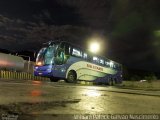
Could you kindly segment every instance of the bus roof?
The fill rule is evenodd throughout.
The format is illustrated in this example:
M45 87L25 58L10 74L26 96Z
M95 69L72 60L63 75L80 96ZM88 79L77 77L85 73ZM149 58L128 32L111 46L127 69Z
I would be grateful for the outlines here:
M96 56L102 58L102 59L106 59L110 61L114 61L113 62L122 66L123 65L119 63L107 58L104 56L98 55L89 51L90 50L87 50L77 45L66 41L54 40L55 41L50 41L46 43L43 44L53 45L51 44L57 44L66 43L70 45L74 46L82 50L82 51L86 51L86 53L88 53L92 55L92 56Z

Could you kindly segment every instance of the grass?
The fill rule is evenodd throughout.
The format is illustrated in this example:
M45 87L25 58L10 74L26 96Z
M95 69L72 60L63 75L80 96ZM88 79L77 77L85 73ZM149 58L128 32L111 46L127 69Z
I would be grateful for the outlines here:
M123 81L123 83L118 87L125 88L140 89L149 90L160 90L160 80L157 80L153 81L148 81L144 82L136 81Z

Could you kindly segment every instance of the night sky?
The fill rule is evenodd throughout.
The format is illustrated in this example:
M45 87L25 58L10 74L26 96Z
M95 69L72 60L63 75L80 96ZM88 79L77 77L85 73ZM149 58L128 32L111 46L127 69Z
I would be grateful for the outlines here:
M52 40L58 39L68 41L77 44L86 48L90 37L96 37L100 39L99 41L102 45L100 54L121 63L127 67L131 68L154 71L160 71L160 4L160 0L0 0L0 48L15 51L22 51L27 50L32 51L36 51L42 47L42 43Z

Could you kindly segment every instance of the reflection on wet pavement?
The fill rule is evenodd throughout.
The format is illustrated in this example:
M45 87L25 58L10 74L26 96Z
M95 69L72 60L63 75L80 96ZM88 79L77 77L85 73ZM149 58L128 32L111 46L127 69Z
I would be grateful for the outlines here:
M36 97L42 95L42 91L38 90L32 90L31 92L31 96Z
M101 96L100 92L96 90L86 90L84 94L83 93L84 96L95 97Z
M34 81L36 80L32 81L32 85L37 85L38 86L42 85L42 81Z
M134 114L141 113L145 114L150 113L159 113L160 107L159 108L160 101L159 97L139 95L126 94L122 93L109 92L104 90L102 91L98 90L99 87L77 86L72 85L68 84L56 83L50 83L39 81L22 81L17 83L15 82L2 82L1 81L0 88L0 113L7 113L30 114L104 114L129 113L127 114L134 113Z

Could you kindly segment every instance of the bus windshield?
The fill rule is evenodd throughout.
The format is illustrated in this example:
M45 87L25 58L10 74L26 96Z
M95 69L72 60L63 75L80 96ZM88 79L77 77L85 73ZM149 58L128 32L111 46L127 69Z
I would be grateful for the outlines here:
M42 48L39 52L36 60L36 64L39 65L47 65L54 64L54 59L56 46L54 45L52 46L50 46L46 48Z

